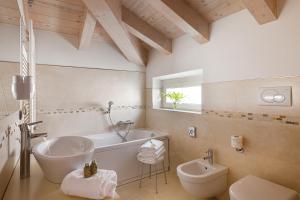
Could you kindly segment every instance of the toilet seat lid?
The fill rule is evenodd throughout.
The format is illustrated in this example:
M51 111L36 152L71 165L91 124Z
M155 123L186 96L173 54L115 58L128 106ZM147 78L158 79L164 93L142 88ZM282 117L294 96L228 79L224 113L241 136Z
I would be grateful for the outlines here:
M252 175L249 175L245 177L236 182L230 186L230 196L233 198L231 199L242 200L293 200L297 199L297 192L288 188L282 186L266 180L256 177Z

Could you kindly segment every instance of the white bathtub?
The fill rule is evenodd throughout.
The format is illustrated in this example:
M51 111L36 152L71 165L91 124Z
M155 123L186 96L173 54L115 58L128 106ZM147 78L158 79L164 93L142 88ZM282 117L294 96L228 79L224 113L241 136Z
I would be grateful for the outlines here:
M134 129L136 130L131 130L127 137L127 142L122 142L122 140L117 134L113 132L93 134L85 137L91 139L94 143L95 150L94 153L94 158L97 162L100 168L115 170L118 175L118 185L122 185L139 179L141 171L141 164L137 160L136 156L139 148L141 145L152 137L164 141L167 152L165 155L165 166L167 171L169 168L169 142L168 138L166 134L159 133L154 131L146 130ZM162 166L158 166L158 169L162 170ZM149 170L145 169L144 168L144 172ZM154 169L154 167L151 168Z

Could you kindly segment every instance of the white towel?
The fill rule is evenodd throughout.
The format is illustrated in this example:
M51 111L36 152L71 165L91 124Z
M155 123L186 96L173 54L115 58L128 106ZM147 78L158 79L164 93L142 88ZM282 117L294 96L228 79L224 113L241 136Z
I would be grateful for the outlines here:
M84 178L82 169L78 169L68 174L64 179L61 185L61 189L64 193L68 195L77 196L85 198L95 199L114 198L116 188L117 184L117 175L115 171L98 169L96 174L88 178Z
M138 155L140 157L146 157L144 158L152 157L157 158L161 156L165 151L165 150L164 146L161 146L158 150L154 152L146 151L139 152Z
M154 139L152 139L148 141L143 144L140 148L139 152L150 152L152 153L156 151L161 148L164 144L162 141Z
M157 158L138 158L139 161L146 164L155 164L159 162L164 160L164 156L162 155L161 157Z
M154 164L158 162L159 160L163 159L164 156L163 156L165 152L165 148L162 148L158 153L151 156L147 155L146 157L143 153L144 152L141 152L137 154L137 158L140 162L150 164Z

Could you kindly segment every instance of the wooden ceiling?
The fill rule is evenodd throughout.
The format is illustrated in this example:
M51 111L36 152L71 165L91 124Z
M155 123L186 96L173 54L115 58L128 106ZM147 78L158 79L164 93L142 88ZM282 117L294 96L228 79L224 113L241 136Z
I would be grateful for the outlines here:
M260 25L277 19L277 9L276 0L34 0L31 6L28 5L28 0L0 0L0 23L18 25L20 16L20 3L24 5L28 10L29 16L33 21L34 29L56 32L66 36L79 38L79 48L84 48L88 46L92 38L112 42L116 45L128 60L140 65L146 64L145 48L142 47L145 45L149 48L153 48L167 54L172 53L172 40L185 34L189 35L200 43L208 42L210 33L209 25L215 21L244 9L248 9Z
M56 32L62 34L66 36L74 37L78 37L81 32L83 24L85 7L81 0L35 0L31 7L28 7L32 18L34 22L34 28L38 30L42 30ZM19 25L20 12L18 7L17 0L0 0L0 23ZM110 40L110 38L98 23L95 30L94 38L101 40Z
M244 7L241 1L239 0L186 0L186 1L190 6L194 8L200 13L210 22L212 22L227 16L244 9Z

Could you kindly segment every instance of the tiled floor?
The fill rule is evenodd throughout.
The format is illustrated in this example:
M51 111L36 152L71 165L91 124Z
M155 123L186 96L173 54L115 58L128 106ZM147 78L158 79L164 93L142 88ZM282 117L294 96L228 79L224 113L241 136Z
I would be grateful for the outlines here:
M158 175L158 194L156 194L155 189L155 177L150 178L152 179L147 178L143 179L142 186L142 188L139 188L139 182L135 182L119 187L117 191L121 198L121 200L200 200L198 199L193 197L185 192L181 186L179 181L175 173L174 172L170 172L167 174L168 184L165 184L163 174Z
M42 172L35 159L33 157L31 160L31 177L24 180L20 180L19 175L19 164L16 168L10 183L8 187L5 195L3 200L83 200L83 198L78 198L64 195L60 190L60 186L57 184L53 184L47 181L43 176ZM168 172L167 174L168 184L165 184L163 174L158 175L158 194L156 194L155 189L155 179L154 175L151 179L147 178L143 179L142 188L139 188L139 182L135 182L122 186L117 189L117 192L120 196L120 200L197 200L185 192L181 186L179 180L174 172Z

